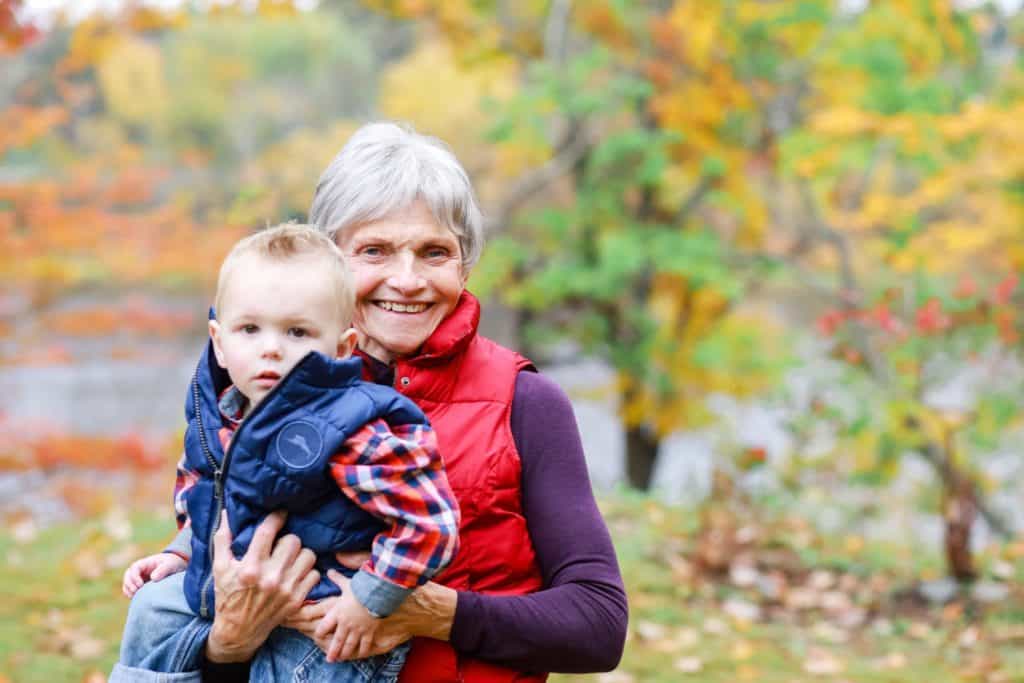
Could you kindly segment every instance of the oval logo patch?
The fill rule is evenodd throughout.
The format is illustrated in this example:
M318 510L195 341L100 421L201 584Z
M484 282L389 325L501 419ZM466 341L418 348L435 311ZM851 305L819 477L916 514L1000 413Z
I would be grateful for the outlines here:
M291 468L304 469L315 463L319 458L323 445L323 440L319 432L311 422L299 420L289 423L279 431L275 439L275 448L279 459Z

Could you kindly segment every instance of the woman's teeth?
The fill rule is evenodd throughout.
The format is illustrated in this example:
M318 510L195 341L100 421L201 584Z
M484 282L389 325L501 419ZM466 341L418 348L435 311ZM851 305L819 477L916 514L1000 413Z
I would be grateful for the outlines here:
M427 308L427 304L423 303L412 303L406 304L394 302L382 301L377 303L377 305L385 310L404 313L417 313L421 312Z

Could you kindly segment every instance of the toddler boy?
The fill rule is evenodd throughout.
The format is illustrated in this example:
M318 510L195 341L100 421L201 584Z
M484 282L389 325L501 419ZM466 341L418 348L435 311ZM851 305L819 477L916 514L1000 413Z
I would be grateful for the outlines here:
M371 549L371 558L357 573L330 612L372 633L378 617L389 616L415 587L425 582L450 563L458 544L458 512L437 451L435 436L420 408L392 389L360 381L361 361L350 356L356 345L356 331L349 326L355 298L341 252L327 236L309 227L287 224L246 237L234 247L221 266L208 346L192 381L185 408L189 421L174 494L179 534L165 551L136 561L125 572L123 590L130 597L140 590L161 592L158 604L180 598L182 619L213 620L213 535L226 508L235 556L243 556L259 523L273 510L288 510L284 533L295 533L316 555L321 579L308 596L312 601L340 593L326 575L329 568L352 574L335 561L334 552ZM310 680L385 680L400 669L407 647L395 649L379 667L355 662L328 663L316 655L314 642L289 629L278 628L253 660L250 680L273 680L294 662L321 668L305 672ZM150 634L144 644L126 638L110 681L143 679L142 670L178 673L198 669L197 652L185 656L174 641L190 628L168 622L165 648Z

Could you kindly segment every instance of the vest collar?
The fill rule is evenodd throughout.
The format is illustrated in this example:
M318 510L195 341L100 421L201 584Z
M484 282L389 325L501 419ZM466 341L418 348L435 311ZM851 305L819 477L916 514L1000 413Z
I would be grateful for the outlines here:
M476 334L480 316L480 307L478 299L467 290L463 290L454 309L438 326L422 346L418 354L406 360L412 365L449 358L460 353L465 349Z
M431 365L451 358L464 351L477 333L480 315L480 304L476 297L464 289L455 307L427 339L416 354L406 357L400 357L396 361L413 366ZM385 364L362 351L358 349L357 354L366 359L364 378L379 382L386 375L383 368ZM391 364L391 375L395 364Z

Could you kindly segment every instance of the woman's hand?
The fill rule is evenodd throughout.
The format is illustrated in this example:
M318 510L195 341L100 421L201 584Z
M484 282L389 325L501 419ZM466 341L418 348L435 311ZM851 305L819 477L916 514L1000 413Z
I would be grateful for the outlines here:
M214 558L215 618L206 646L206 659L219 663L246 661L251 658L273 630L298 608L319 580L319 573L313 569L316 557L312 551L302 548L298 537L289 534L275 541L276 536L283 526L286 516L284 512L274 512L260 524L244 557L237 561L230 549L232 538L225 510L219 528L214 537Z
M372 643L366 654L359 652L359 656L373 656L387 652L415 636L426 637L448 641L457 605L457 591L429 581L414 591L392 615L379 621ZM318 637L317 626L339 598L328 598L317 603L301 606L283 625L297 630L313 640L327 654L331 646L333 632ZM338 560L344 565L354 568L360 564L354 558L366 558L365 554L338 554ZM349 580L340 574L332 571L329 576L341 589L343 593L349 591ZM343 654L339 660L352 659L357 656Z

